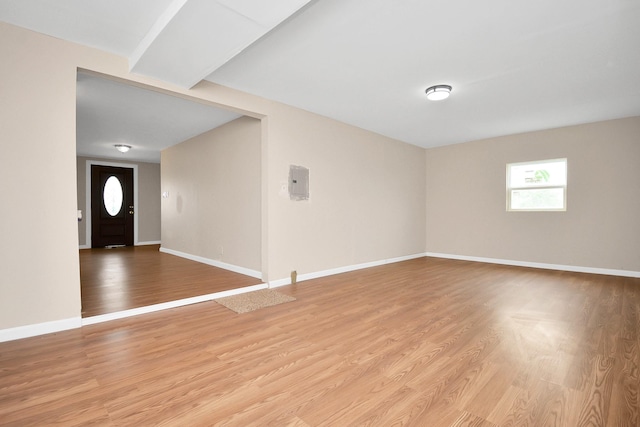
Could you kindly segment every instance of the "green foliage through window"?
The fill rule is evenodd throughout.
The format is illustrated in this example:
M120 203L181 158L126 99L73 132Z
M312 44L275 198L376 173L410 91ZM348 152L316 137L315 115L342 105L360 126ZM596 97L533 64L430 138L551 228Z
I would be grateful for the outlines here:
M556 159L542 161L507 164L507 211L525 211L566 210L567 159Z

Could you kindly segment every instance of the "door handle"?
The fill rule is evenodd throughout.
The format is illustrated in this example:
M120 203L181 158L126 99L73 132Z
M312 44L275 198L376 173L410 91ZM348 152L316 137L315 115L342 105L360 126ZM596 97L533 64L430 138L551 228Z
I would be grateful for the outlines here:
M135 211L131 210L130 209L129 214L134 214L134 212Z

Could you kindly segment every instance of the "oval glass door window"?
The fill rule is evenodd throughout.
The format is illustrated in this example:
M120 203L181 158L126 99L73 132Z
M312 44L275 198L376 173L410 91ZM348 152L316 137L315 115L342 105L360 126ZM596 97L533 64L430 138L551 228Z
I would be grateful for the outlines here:
M119 179L115 176L110 176L107 180L104 187L103 192L103 199L105 208L109 215L116 216L120 212L122 208L123 198L123 190L122 185Z

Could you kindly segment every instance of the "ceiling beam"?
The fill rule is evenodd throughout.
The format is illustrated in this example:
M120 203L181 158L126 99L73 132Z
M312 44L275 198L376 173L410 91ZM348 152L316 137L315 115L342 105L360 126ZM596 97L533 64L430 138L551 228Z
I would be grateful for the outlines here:
M270 2L259 0L217 0L175 0L167 8L129 58L130 71L155 78L186 88L190 88L227 62L247 47L270 31L311 0L281 0Z

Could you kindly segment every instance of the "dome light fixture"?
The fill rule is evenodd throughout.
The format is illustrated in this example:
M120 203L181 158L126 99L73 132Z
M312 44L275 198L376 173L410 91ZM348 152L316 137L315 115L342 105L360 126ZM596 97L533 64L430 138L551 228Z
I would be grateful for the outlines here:
M119 151L123 153L124 153L128 152L131 148L131 146L122 144L115 144L114 147Z
M443 100L449 97L452 87L449 85L436 85L430 87L426 89L426 95L428 99L432 101L436 101Z

